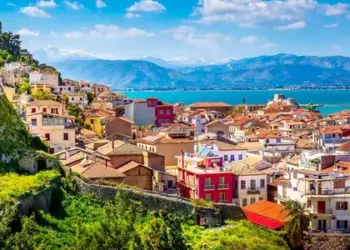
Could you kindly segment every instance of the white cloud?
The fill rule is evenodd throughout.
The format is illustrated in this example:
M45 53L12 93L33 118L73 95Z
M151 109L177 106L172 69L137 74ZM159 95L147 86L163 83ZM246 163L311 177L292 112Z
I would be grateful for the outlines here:
M347 14L349 9L349 5L347 4L342 3L338 3L334 5L326 5L326 9L325 14L327 16L335 16L340 15Z
M127 38L144 37L148 37L153 36L156 34L137 28L133 27L125 29L122 28L116 25L107 25L97 24L99 25L95 25L93 30L89 32L74 31L63 34L66 39L81 39L89 36L90 38L93 37L120 38Z
M306 27L306 23L302 21L297 22L286 25L282 26L278 26L273 29L277 30L295 30L304 29Z
M314 9L317 4L317 0L272 0L268 1L262 0L201 0L198 7L194 11L193 15L199 15L200 19L196 22L207 23L221 22L232 23L236 23L242 26L253 26L259 24L272 23L276 23L276 21L288 21L299 20L304 17L305 13L310 10Z
M46 0L41 0L39 1L38 1L36 5L39 7L44 8L53 8L57 7L57 5L55 1L53 0L44 1Z
M27 29L21 29L16 32L16 33L22 36L39 36L40 34L40 33L36 31L32 31Z
M247 44L253 44L257 42L258 40L258 38L254 36L246 36L248 37L243 37L240 39L240 43Z
M104 1L100 0L96 0L96 7L99 8L103 8L107 7L107 5Z
M81 9L85 7L84 6L76 1L75 2L67 0L65 0L64 3L67 7L71 9L76 10L76 11Z
M129 12L125 14L126 19L127 18L131 18L129 19L133 18L137 18L141 17L141 15L136 13Z
M6 5L6 6L15 7L17 6L15 4L11 2L7 2Z
M332 23L330 24L326 24L325 23L324 28L337 28L339 25L336 23Z
M156 1L150 0L141 0L140 2L136 2L128 8L127 9L128 12L161 12L166 10L166 9L163 5Z
M180 41L192 46L206 48L213 48L218 47L220 43L225 42L231 41L231 37L227 35L220 33L206 33L199 31L195 28L191 26L187 26L183 25L171 30L165 30L160 33L172 33L173 35L173 39Z
M20 12L29 16L43 18L50 18L50 15L46 12L36 7L32 6L28 6L20 9Z

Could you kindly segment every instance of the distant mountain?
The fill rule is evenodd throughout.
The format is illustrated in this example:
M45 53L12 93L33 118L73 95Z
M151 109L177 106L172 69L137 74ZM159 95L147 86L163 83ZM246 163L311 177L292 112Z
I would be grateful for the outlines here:
M163 88L176 87L180 88L184 87L188 88L243 87L280 87L313 85L318 86L350 85L350 58L339 56L326 57L306 56L299 56L288 54L280 54L271 56L263 56L238 60L227 60L227 63L216 65L208 65L197 67L188 67L176 69L169 68L166 63L170 63L169 61L165 62L153 60L153 63L146 60L119 60L115 61L105 60L91 60L81 61L73 60L54 62L53 65L66 77L79 80L82 79L108 84L117 89L130 88ZM156 65L163 64L163 66Z
M83 51L74 51L70 50L60 49L53 47L49 47L47 48L43 48L39 50L33 52L33 56L40 62L45 63L58 61L75 60L87 60L98 59L93 55Z

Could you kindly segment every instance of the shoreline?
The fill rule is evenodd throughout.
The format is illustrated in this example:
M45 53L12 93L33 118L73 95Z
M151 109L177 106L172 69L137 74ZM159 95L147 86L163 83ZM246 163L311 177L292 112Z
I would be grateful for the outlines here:
M299 88L295 89L287 88L282 88L284 89L279 88L273 89L275 88L271 88L245 89L240 89L242 88L234 89L145 89L116 89L112 89L112 91L125 92L192 92L199 91L203 92L218 91L291 91L306 90L315 91L332 90L336 91L343 90L350 90L350 86L349 88Z

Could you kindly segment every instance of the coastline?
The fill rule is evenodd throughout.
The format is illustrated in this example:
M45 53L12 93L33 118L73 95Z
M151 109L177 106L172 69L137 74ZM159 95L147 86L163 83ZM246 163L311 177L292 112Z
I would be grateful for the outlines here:
M223 88L217 89L210 89L202 88L194 89L190 88L182 89L134 89L112 89L113 91L120 92L187 92L200 91L204 92L213 91L287 91L306 90L317 91L330 90L334 91L345 90L350 90L350 85L349 87L343 88L255 88L237 88L221 89Z

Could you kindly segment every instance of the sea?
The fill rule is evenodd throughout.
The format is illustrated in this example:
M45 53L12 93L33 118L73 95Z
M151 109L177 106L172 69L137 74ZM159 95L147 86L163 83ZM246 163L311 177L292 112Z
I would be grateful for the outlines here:
M288 98L293 98L300 104L317 104L321 105L318 109L322 115L325 115L341 111L341 110L350 109L350 90L220 90L204 91L198 90L200 91L125 91L121 93L132 99L145 99L152 96L169 103L173 103L182 102L187 105L197 102L217 102L219 101L234 105L242 104L243 98L247 104L266 104L268 100L273 99L274 94L283 94Z

